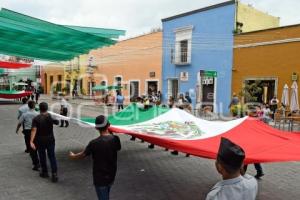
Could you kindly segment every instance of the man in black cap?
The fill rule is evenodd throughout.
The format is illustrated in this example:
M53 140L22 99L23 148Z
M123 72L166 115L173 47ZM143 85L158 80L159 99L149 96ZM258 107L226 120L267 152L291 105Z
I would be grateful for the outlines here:
M242 176L241 173L245 156L245 153L243 149L229 140L225 138L221 138L221 141L217 157L216 164L217 171L222 175L223 181L218 182L211 190L207 195L206 200L255 200L257 195L257 182L255 178L251 176L247 175Z
M71 151L69 155L71 159L81 159L87 156L92 155L93 161L93 180L95 187L96 192L99 200L108 200L109 198L110 189L114 181L117 169L117 153L121 148L120 140L118 136L111 134L108 129L110 124L106 117L102 115L96 117L95 124L95 128L99 131L100 135L99 137L89 142L88 146L82 151L76 154Z

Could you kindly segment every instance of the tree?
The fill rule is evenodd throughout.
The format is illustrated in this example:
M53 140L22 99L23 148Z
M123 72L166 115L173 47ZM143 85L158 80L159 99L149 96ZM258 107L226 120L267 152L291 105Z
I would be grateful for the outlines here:
M151 28L150 33L161 32L162 30L162 28L158 27L154 28Z
M245 85L240 92L239 95L244 98L244 102L257 102L259 97L261 96L263 91L262 84L261 84L262 82L258 80L254 80L256 81L247 81L246 80Z

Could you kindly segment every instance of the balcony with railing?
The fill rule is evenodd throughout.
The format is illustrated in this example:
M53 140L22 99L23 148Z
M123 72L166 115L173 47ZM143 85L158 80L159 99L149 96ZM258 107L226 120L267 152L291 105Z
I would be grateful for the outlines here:
M94 72L94 68L92 67L87 67L86 69L86 73L91 74L95 73Z
M176 65L186 65L190 64L190 56L188 52L180 52L177 54L174 52L172 52L171 59L171 63L172 63Z

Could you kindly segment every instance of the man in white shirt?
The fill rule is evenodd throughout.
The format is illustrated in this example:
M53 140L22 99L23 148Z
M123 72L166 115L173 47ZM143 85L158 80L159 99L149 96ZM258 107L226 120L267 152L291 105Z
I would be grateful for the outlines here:
M27 102L28 100L25 96L23 99L22 97L22 102L23 104L20 108L19 106L17 119L19 120L22 115L22 114L26 113L29 109ZM24 139L26 147L25 152L25 153L29 153L30 146L27 142L26 144L26 139L24 134ZM24 129L24 125L22 124L23 129Z
M19 119L23 113L26 113L29 109L27 102L28 100L25 96L23 99L22 97L22 102L23 104L20 108L19 106L18 113L17 119Z
M61 98L61 105L60 114L64 116L67 116L68 112L68 104L64 97L64 95L62 95ZM66 124L65 127L68 127L69 126L69 122L66 120L61 120L60 119L61 123L60 127L64 127L64 124Z
M218 153L216 162L216 166L217 170L222 176L223 180L217 183L211 190L207 195L206 200L255 200L257 195L258 188L256 179L250 175L246 175L242 176L241 171L242 171L243 163L245 157L245 153L243 149L229 140L225 138L221 138L221 142Z

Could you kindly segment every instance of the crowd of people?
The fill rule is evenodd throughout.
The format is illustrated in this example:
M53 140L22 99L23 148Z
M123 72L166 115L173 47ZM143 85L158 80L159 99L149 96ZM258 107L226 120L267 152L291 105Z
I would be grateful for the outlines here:
M189 92L186 92L185 95L181 93L180 95L179 93L179 98L177 99L172 96L170 96L168 100L168 104L169 108L173 108L176 107L180 109L183 109L191 113L192 113L192 100L189 94Z
M23 127L23 131L26 147L25 152L30 154L32 161L33 166L32 170L40 171L40 177L45 178L49 177L47 164L46 157L46 152L50 162L52 175L51 178L52 182L58 182L57 171L57 166L55 154L55 140L53 132L53 124L58 125L59 121L53 118L48 112L48 104L44 102L39 104L39 109L40 113L35 112L35 102L24 98L22 99L23 105L19 108L18 113L18 123L16 131L17 135L21 126Z
M36 100L35 101L37 104L40 96L40 89L36 88L32 86L28 87L26 87L25 91L30 91L31 93L31 95L27 96L27 99L31 99L32 101Z
M55 119L47 112L48 108L48 104L44 102L39 104L40 115L35 110L35 102L31 100L26 103L24 99L24 105L19 108L19 120L16 131L17 134L20 128L23 124L23 131L26 143L26 146L32 160L33 166L32 170L40 171L40 177L45 178L49 177L46 159L47 155L50 162L52 176L51 177L52 182L58 182L57 169L57 162L55 154L55 140L53 132L53 125L58 125L59 121ZM257 193L257 182L252 176L245 174L247 167L243 165L245 156L245 153L243 149L226 138L222 138L216 160L216 169L222 175L223 180L216 184L207 195L206 200L247 199L255 200ZM95 129L99 132L100 136L89 142L85 149L77 153L70 152L69 157L74 160L78 159L82 159L88 156L92 156L93 160L93 179L95 190L99 200L108 200L111 188L115 180L117 169L117 152L121 150L121 143L119 137L112 134L109 130L110 123L105 116L101 115L95 118Z
M58 171L57 162L55 154L55 139L53 129L53 125L59 125L59 121L51 116L48 112L48 104L44 102L39 104L39 114L35 110L36 102L23 98L23 104L18 111L18 123L16 131L17 134L22 126L26 147L26 152L28 152L32 161L32 170L39 171L42 178L49 178L47 163L47 157L50 162L51 174L51 182L58 182ZM224 180L216 184L207 195L206 200L229 199L255 199L257 194L257 182L254 177L246 174L247 166L244 166L245 153L243 149L226 138L222 138L216 160L216 168ZM110 190L115 180L117 168L117 153L121 148L120 138L109 131L110 124L107 118L100 114L95 120L95 128L99 133L99 137L89 142L85 149L77 153L69 152L69 158L75 160L82 159L88 156L92 156L93 162L93 181L98 199L105 200L109 199ZM184 103L192 103L187 93L184 97L182 93L177 101L176 107L184 110ZM61 102L61 110L60 114L66 116L68 111L68 104L62 95ZM146 97L142 98L136 100L144 105L143 110L148 105L154 104L153 98ZM121 93L118 93L116 101L122 110L123 99ZM63 120L60 125L63 126L67 122ZM255 168L259 168L259 164L255 164ZM260 165L262 175L262 169Z
M42 178L49 178L47 162L47 157L50 162L51 174L51 181L55 184L58 180L57 170L58 172L57 162L55 152L55 139L53 129L53 125L59 125L59 121L51 116L48 112L48 104L44 102L39 104L39 114L35 109L35 102L26 98L22 98L23 105L18 110L18 122L16 132L18 135L20 127L24 127L22 132L24 136L26 148L25 152L30 154L33 166L32 170L40 172L39 176ZM117 168L117 152L121 149L121 145L119 137L112 134L108 129L110 124L106 117L102 115L95 118L95 129L99 132L100 136L89 142L89 143L84 150L76 154L71 151L69 155L70 159L81 159L91 155L93 159L93 181L98 199L104 200L108 200L109 198L110 189L115 179ZM61 114L66 115L67 111L66 112L67 104L63 96L62 95L61 108ZM62 125L68 121L62 120L61 125Z

